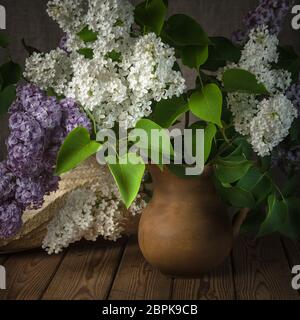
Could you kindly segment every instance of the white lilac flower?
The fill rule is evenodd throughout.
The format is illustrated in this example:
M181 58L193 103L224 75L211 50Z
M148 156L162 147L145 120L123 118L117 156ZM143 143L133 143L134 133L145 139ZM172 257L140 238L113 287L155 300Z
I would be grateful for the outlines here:
M235 130L242 135L247 136L255 151L261 156L269 155L272 150L286 137L294 119L296 110L288 98L283 95L290 86L292 81L290 72L280 69L274 69L273 65L277 63L279 58L279 50L278 52L279 40L275 34L270 33L267 27L263 25L254 29L250 32L248 41L243 48L240 61L236 64L230 63L223 69L219 70L218 77L221 81L225 69L238 68L246 70L254 74L260 83L264 85L270 94L270 98L261 101L261 98L254 94L236 93L229 93L227 98L228 106L232 113ZM285 119L282 118L285 113Z
M24 77L42 89L46 90L50 88L54 89L57 94L64 94L67 85L71 77L72 68L71 67L71 60L66 52L58 48L58 49L50 51L51 52L45 54L37 53L33 53L26 61L26 66L24 74Z
M83 237L85 230L91 228L94 220L92 209L96 202L96 197L94 193L87 189L79 189L74 191L69 195L65 205L47 226L47 234L43 242L43 248L46 249L49 254L58 253L64 248L68 247L70 243L78 241Z
M130 35L131 28L134 22L134 7L126 0L108 0L70 1L66 0L60 1L53 0L48 3L48 11L51 17L56 20L67 34L65 44L66 52L60 49L55 50L45 55L35 54L27 60L25 75L27 79L44 89L53 88L57 93L73 99L80 104L88 113L93 115L98 129L111 128L117 123L125 129L134 127L141 118L149 116L152 111L151 106L153 102L178 96L186 90L185 81L180 72L173 70L176 61L175 50L165 44L153 33L135 38ZM97 40L85 44L77 34L81 27L86 27L97 33ZM89 59L78 53L78 49L88 48L93 50L93 57Z
M52 0L47 3L48 8L47 11L49 15L53 20L57 22L64 32L68 33L79 32L85 25L86 4L86 0Z
M91 186L86 186L73 191L68 196L65 204L53 219L48 225L48 230L43 242L43 247L49 254L58 253L73 243L83 239L94 241L99 237L109 240L115 241L121 237L124 230L124 224L126 213L133 216L141 214L142 210L146 207L146 203L143 199L142 194L140 194L127 212L121 200L120 194L108 169L103 167L96 180L92 181Z
M228 100L227 98L229 108L232 113L234 118L234 122L235 130L242 135L247 136L250 134L250 126L251 122L256 115L258 111L257 106L259 102L254 95L243 93L232 93L228 95Z
M269 99L264 99L258 106L259 111L256 117L251 121L250 128L250 141L254 149L261 157L268 156L274 148L288 136L291 125L298 114L296 109L290 100L282 94L280 94Z
M65 93L66 96L72 98L81 103L84 108L92 112L94 116L99 128L112 128L117 121L122 128L133 128L140 118L149 116L152 112L151 107L152 101L158 101L182 94L185 89L185 82L180 72L174 71L173 68L176 60L174 50L162 42L155 34L149 34L137 39L130 39L126 44L124 43L118 60L114 61L106 55L96 54L93 59L86 59L82 56L75 53L71 54L73 66L73 77Z
M130 89L136 97L143 98L148 96L152 99L158 101L182 94L185 89L185 81L180 72L172 70L176 61L175 54L175 50L162 42L153 32L137 39L135 43L131 46L124 56L121 64L128 79Z
M66 0L56 0L48 2L48 13L57 22L67 35L66 37L65 48L70 52L74 52L81 48L92 48L96 54L99 50L100 53L105 54L119 48L122 40L129 38L132 25L134 24L134 7L128 0L78 0L74 1ZM93 42L84 43L77 34L85 27L93 31L97 34L97 40Z
M256 29L253 29L250 33L248 42L246 43L242 52L240 61L236 64L232 63L228 64L224 69L219 70L218 77L221 81L223 72L228 69L234 68L238 68L246 70L254 74L260 83L264 84L267 89L270 93L275 94L286 91L290 87L292 80L291 75L288 71L280 69L273 69L273 64L277 63L279 58L279 54L278 50L279 40L277 36L269 32L266 26L261 26Z

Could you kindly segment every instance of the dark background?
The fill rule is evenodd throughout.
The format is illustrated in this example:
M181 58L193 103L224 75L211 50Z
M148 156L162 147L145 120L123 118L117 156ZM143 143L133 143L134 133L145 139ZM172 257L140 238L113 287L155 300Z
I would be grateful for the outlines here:
M11 54L14 60L23 65L26 57L26 53L20 41L24 38L27 43L43 51L48 51L56 47L62 34L57 24L50 19L46 12L46 5L48 0L0 0L0 4L6 8L7 24L7 31L11 40ZM210 36L219 35L230 37L231 32L243 26L242 19L250 9L254 8L257 4L258 0L176 0L169 0L170 14L179 13L184 13L193 17L198 20ZM291 17L289 17L281 36L283 43L293 45L300 54L300 43L299 38L300 34L300 30L294 31L291 27ZM0 160L4 157L5 151L4 143L7 135L7 117L3 116L0 119ZM131 1L135 3L141 2L138 0ZM193 76L187 75L191 80ZM295 1L300 4L300 0Z

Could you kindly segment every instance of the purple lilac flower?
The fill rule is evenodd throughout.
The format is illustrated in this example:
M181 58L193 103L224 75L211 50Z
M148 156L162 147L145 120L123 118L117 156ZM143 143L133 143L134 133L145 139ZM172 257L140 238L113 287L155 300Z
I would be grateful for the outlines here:
M13 202L0 204L0 238L8 238L14 236L18 231L21 227L22 223L21 215L22 217L22 210L15 201L11 201Z
M10 117L9 125L10 129L10 134L7 142L8 158L6 163L0 163L0 237L5 238L10 237L16 234L21 226L22 222L22 213L27 209L37 209L41 207L45 196L58 189L59 177L54 176L54 171L58 152L67 134L77 127L82 126L91 131L91 123L85 114L80 109L79 105L70 99L65 99L60 102L54 97L50 97L36 86L31 84L24 84L17 87L17 99L12 105L9 111Z
M292 147L290 147L284 144L281 144L280 146L275 149L272 155L272 167L275 168L280 168L283 172L288 173L292 171L299 171L300 169L300 145Z
M16 184L15 177L12 172L8 169L7 165L5 162L1 162L0 165L0 203L8 200L14 197L16 188Z
M91 123L91 122L81 110L77 103L72 99L65 99L61 101L62 111L63 109L63 115L64 127L66 128L67 132L68 133L69 133L77 127L81 126L87 128L90 132L92 128Z
M249 34L250 30L258 27L263 25L267 25L270 33L278 35L280 32L285 18L290 11L292 5L290 0L260 0L259 5L252 11L250 11L244 20L247 30L245 31L239 30L233 34L233 41L238 44L243 44L246 40Z
M42 140L44 131L39 122L33 117L23 112L17 112L11 115L9 122L9 127L12 134L10 135L15 139L24 142L32 142L34 143Z
M298 116L300 116L300 83L296 84L294 84L290 87L286 93L286 96L291 100L293 104L298 110Z
M25 208L36 209L37 209L42 206L45 193L43 182L41 178L36 179L27 177L29 178L21 178L17 179L16 184L17 184L16 191L16 200L17 202L22 204Z
M67 46L68 36L66 33L61 39L59 44L59 48L63 50L67 53L71 53L70 50L68 50Z

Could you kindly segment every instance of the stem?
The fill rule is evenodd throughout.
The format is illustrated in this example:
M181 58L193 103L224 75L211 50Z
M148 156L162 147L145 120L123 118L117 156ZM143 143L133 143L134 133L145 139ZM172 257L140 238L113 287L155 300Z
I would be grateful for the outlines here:
M198 74L199 78L201 87L203 90L204 86L203 82L200 71L199 69Z
M189 110L187 113L186 111L185 118L185 129L188 129L190 122L190 115Z
M219 130L222 135L224 139L227 144L231 144L232 143L228 138L226 135L225 130L223 128L219 128Z

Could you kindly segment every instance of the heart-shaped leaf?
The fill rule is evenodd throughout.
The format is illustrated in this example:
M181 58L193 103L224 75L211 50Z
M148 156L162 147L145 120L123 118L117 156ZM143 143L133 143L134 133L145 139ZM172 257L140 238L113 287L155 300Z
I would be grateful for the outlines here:
M262 224L258 236L264 236L268 234L270 234L279 230L280 226L283 225L288 215L288 207L286 202L281 200L278 200L274 194L268 197L268 211L267 216L265 220Z
M129 208L136 197L140 189L141 184L145 171L145 165L142 158L134 153L130 153L118 159L118 163L115 164L110 161L111 159L107 158L108 165L111 172L117 184L123 201L127 208Z
M255 94L269 94L266 88L263 83L259 83L255 75L245 70L241 69L229 69L224 72L223 77L224 89L228 92L237 92Z
M138 24L146 27L147 31L154 32L158 35L161 33L166 15L167 11L167 7L166 3L162 0L149 0L143 2L136 6L135 11L135 19Z
M174 150L169 137L168 131L164 129L160 126L154 122L148 119L141 119L137 124L134 130L130 132L129 139L131 141L136 141L136 138L139 137L139 133L137 130L141 129L145 133L147 137L147 141L140 141L138 144L139 148L150 151L150 156L156 154L155 160L159 158L164 155L166 156L170 156L174 155ZM160 136L155 136L154 133L155 133Z
M181 115L188 111L189 109L188 105L184 98L182 96L180 97L174 97L170 99L165 100L165 99L162 100L155 105L155 109L153 115L152 114L153 121L162 127L167 129L173 125Z
M101 144L95 141L91 141L89 132L86 128L78 127L71 132L65 140L59 152L57 161L56 172L57 176L67 172L71 170L77 166L82 162L99 151L102 146Z
M208 84L200 90L193 94L190 99L189 104L190 109L193 114L202 120L213 123L222 128L221 118L222 112L222 105L223 101L222 92L216 84Z
M252 162L249 161L242 156L232 156L232 157L224 159L218 159L217 163L215 167L215 173L219 180L220 181L224 184L230 184L235 182L239 180L244 177L252 166Z
M188 47L183 47L181 50L181 55L182 63L190 68L192 68L199 69L201 65L202 65L207 61L208 57L208 46L186 46Z
M207 46L210 42L209 38L200 25L195 20L188 16L183 14L178 14L171 17L167 22L164 31L164 35L167 41L176 46Z

